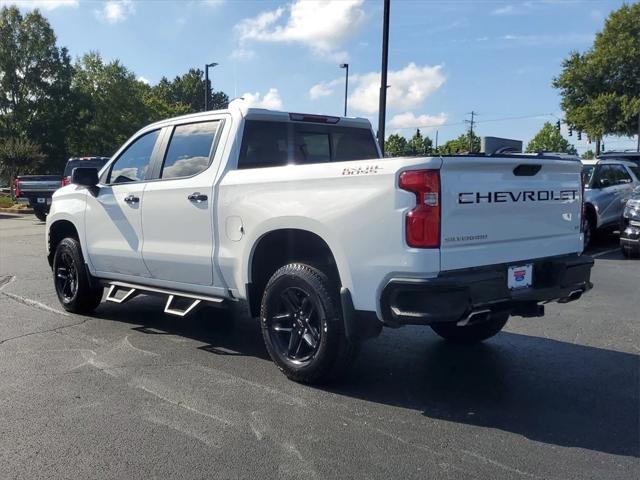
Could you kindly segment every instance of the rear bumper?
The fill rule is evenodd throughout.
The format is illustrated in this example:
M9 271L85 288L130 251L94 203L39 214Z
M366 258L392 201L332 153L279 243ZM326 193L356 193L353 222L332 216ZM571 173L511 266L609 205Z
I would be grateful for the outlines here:
M385 324L392 326L408 324L426 325L439 322L459 322L469 318L472 313L482 311L486 313L508 311L512 314L526 316L539 316L543 314L541 304L553 301L567 302L578 299L581 294L592 288L590 273L594 262L590 256L568 255L555 257L445 272L431 279L396 278L390 280L382 291L381 298L381 311ZM507 270L510 265L519 265L533 263L533 287L521 290L509 290L507 286Z

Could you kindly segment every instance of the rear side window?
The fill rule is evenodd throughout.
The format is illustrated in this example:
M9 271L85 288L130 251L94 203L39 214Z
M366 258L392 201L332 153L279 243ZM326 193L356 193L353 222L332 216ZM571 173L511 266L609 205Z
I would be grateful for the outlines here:
M239 168L256 168L286 165L288 160L288 134L287 123L278 122L246 121L243 136L243 140L239 160Z
M166 154L161 174L163 179L186 177L195 175L207 169L210 163L211 150L220 122L215 121L211 122L204 122L175 126Z
M144 180L150 164L151 158L160 130L156 130L143 135L135 140L120 156L112 166L107 182L113 184L134 182Z
M239 169L279 166L290 164L312 164L354 160L379 159L375 138L369 129L297 122L276 122L249 120L245 123L238 167Z

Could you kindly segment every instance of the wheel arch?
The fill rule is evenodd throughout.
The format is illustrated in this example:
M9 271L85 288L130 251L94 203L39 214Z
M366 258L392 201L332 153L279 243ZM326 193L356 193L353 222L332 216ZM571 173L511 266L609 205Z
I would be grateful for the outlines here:
M597 210L596 206L592 203L588 202L586 203L585 204L585 215L589 217L593 222L594 226L594 228L598 228L599 226L599 219Z
M79 231L73 222L67 219L59 219L52 222L48 228L48 252L47 259L50 266L53 266L53 260L57 246L63 238L71 237L76 239L82 245L79 233Z
M280 227L265 231L253 242L246 266L246 297L251 314L255 316L258 312L263 292L269 279L277 269L289 263L298 262L308 263L323 270L337 281L340 286L348 282L350 277L345 265L341 262L340 253L327 242L326 237L318 232L307 228L289 227Z

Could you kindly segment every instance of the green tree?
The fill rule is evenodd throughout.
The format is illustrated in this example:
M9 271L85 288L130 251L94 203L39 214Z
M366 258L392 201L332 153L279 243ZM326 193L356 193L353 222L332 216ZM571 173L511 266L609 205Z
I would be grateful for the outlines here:
M188 112L198 112L204 110L204 99L205 85L204 74L203 70L191 68L188 72L180 76L176 76L171 82L164 76L157 85L153 87L153 91L156 96L167 104L180 104L188 106ZM211 88L209 88L210 93L209 100L209 108L213 110L226 108L229 102L228 96L223 92L211 92ZM211 81L208 86L211 87Z
M397 157L406 155L407 153L408 142L404 136L397 134L393 134L386 138L385 145L385 155L389 157Z
M481 147L481 141L479 137L470 131L461 135L457 139L450 140L438 148L438 153L440 154L449 155L461 153L469 153L469 139L472 138L472 152L479 152Z
M10 137L0 140L0 175L8 180L11 186L15 177L21 174L30 173L34 172L36 169L46 157L41 151L39 145L32 141L21 137Z
M0 8L0 137L28 138L37 145L54 164L44 166L44 170L56 170L62 162L65 155L65 142L66 134L76 116L75 107L70 88L73 74L73 70L67 50L56 45L56 37L47 20L36 10L28 13L23 16L16 7Z
M595 153L591 150L586 150L581 156L582 159L594 159L595 157Z
M431 154L432 150L432 140L428 137L424 137L421 133L419 129L417 129L416 132L407 144L408 155L415 156L426 155Z
M549 122L545 122L541 129L532 139L528 144L525 151L531 153L540 152L560 152L577 155L577 152L574 146L564 139L558 129Z
M630 136L637 132L640 110L640 3L624 5L616 11L612 12L606 21L603 31L597 34L592 48L583 53L573 52L563 63L562 73L553 81L553 86L560 90L562 98L561 105L564 111L567 122L575 128L587 133L591 138L600 138L608 134Z
M117 60L105 63L97 52L86 54L78 61L73 82L73 90L79 104L78 124L76 129L70 133L69 146L71 155L110 155L137 130L149 122L149 115L148 105L144 100L145 91L148 91L148 86L137 80L135 74Z

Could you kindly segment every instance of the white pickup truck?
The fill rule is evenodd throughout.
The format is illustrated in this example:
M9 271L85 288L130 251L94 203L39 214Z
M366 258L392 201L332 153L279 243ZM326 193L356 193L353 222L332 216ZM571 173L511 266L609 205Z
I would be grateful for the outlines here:
M383 326L428 325L443 338L461 342L478 342L498 333L511 315L543 316L545 302L577 300L590 286L591 257L583 256L581 162L545 155L471 155L413 158L382 158L368 120L280 112L247 108L238 100L227 110L194 114L155 123L137 132L102 169L75 168L71 184L55 192L47 224L47 249L57 294L65 310L85 314L97 307L107 286L106 300L122 303L141 293L165 296L167 313L184 316L202 304L247 306L252 316L259 316L266 346L274 362L291 380L321 382L343 371L363 339L378 335Z

